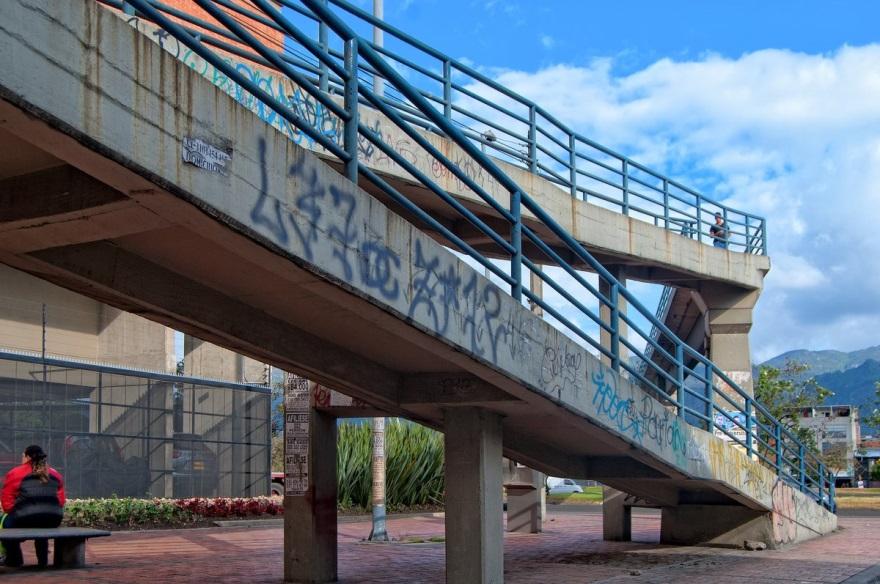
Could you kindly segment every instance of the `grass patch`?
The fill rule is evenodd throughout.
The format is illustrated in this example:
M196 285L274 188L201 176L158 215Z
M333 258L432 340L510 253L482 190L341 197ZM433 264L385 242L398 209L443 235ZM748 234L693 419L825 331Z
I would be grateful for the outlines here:
M551 494L547 495L547 500L548 504L563 504L586 505L594 505L601 504L603 499L603 494L602 487L595 486L593 487L585 487L583 493L561 494Z
M856 489L852 487L847 489L836 489L836 501L839 508L854 509L880 509L880 489L876 488Z

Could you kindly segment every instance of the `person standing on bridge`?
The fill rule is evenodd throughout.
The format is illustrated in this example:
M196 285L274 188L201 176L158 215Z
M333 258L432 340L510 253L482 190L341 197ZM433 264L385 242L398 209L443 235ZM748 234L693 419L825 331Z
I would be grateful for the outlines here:
M717 248L728 249L728 228L721 213L716 211L715 216L715 224L710 227L709 233L713 240L713 246Z
M4 478L0 502L5 513L0 522L3 528L54 528L59 526L63 518L63 509L66 499L61 474L47 464L47 456L39 445L30 445L24 451L20 465L9 471ZM6 551L5 566L18 567L24 564L19 541L9 541L5 543ZM38 539L34 541L39 567L48 566L48 540Z

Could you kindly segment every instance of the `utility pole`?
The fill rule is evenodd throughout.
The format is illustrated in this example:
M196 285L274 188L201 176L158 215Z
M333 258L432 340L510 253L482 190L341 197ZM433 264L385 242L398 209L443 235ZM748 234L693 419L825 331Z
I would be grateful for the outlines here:
M389 537L386 528L386 504L385 425L385 417L377 417L372 419L372 458L371 462L372 482L372 529L369 537L369 541L388 541ZM373 88L375 95L384 96L384 80L376 73L373 79ZM380 27L373 25L373 42L376 47L383 47L384 32ZM373 16L379 20L383 20L383 0L373 0Z

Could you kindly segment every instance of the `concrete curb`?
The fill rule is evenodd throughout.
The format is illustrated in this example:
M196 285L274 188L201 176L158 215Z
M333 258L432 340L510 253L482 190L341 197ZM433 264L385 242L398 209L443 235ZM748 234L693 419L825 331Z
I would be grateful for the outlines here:
M214 526L225 528L258 528L279 527L283 527L283 518L272 518L268 519L230 520L220 520L212 522ZM424 513L415 513L390 515L386 518L390 521L397 519L421 518L436 518L445 516L444 512L428 512ZM371 515L352 515L350 516L338 516L338 523L354 523L367 522L371 521Z
M840 584L876 584L880 583L880 563L864 570L845 580Z

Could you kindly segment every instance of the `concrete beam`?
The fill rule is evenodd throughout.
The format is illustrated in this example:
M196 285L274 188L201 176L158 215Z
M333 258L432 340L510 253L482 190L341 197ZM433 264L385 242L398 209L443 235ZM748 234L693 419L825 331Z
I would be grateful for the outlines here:
M3 262L18 263L20 268L75 290L88 289L91 296L106 303L160 322L244 354L260 359L270 354L272 364L288 371L295 371L361 399L370 401L391 413L398 413L397 402L398 375L362 357L220 293L210 287L195 282L108 243L95 243L37 252L27 257L32 262L22 263L21 258L3 258ZM213 310L205 311L204 306L211 306Z
M109 239L165 227L167 222L127 197L122 193L69 166L61 166L0 181L0 248L14 253L21 253L42 249Z
M618 479L668 478L669 475L629 457L614 456L612 457L591 457L587 459L586 464L587 471L586 478L599 481Z
M447 373L429 373L402 377L399 396L399 402L401 406L425 404L440 405L464 405L496 402L519 401L513 396L475 376L470 375L466 376Z
M469 407L444 409L444 430L446 461L446 563L447 583L487 584L503 582L503 527L502 494L502 428L500 416L484 409Z

